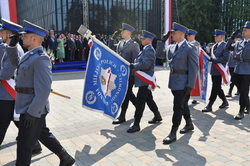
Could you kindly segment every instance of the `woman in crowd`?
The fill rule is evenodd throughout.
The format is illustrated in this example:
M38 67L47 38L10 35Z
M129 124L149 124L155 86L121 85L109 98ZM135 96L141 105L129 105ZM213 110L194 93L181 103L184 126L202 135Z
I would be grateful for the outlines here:
M59 62L63 62L63 60L65 57L65 53L64 44L65 42L63 36L62 38L62 34L58 34L57 37L57 47L58 45L57 52L57 57L59 60Z

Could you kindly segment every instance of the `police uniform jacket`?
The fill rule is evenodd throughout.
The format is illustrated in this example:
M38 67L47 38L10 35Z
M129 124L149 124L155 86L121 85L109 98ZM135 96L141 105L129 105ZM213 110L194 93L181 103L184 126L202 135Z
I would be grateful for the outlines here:
M6 45L1 45L0 48L0 53L3 54L2 59L0 59L1 66L0 73L0 80L9 80L14 76L14 73L16 69L16 66L13 66L10 61L7 55L6 49ZM14 100L5 89L0 81L0 100ZM24 52L22 48L18 43L17 46L17 56L20 57L24 54Z
M222 41L224 42L221 42L219 46L218 45L217 49L214 50L214 54L216 58L213 63L220 63L224 66L226 66L226 64L229 60L230 52L226 50L224 50L226 45L226 42ZM210 74L213 75L221 75L218 70L217 70L213 64L211 66Z
M186 87L189 87L193 89L195 84L196 76L198 73L198 54L197 47L191 44L190 44L185 40L176 52L175 51L176 44L173 44L169 46L167 54L167 59L168 57L171 72L170 73L169 79L169 83L168 87L172 90L182 90ZM180 71L187 71L187 74L184 74L174 73L173 70Z
M235 67L234 73L242 75L250 75L250 44L249 40L245 46L244 45L245 40L243 40L241 41L236 42L235 50L234 50L236 53L237 63ZM245 63L244 60L247 60Z
M236 53L234 51L230 51L229 56L228 67L230 67L234 68L237 62L236 58L235 60L234 57Z
M154 75L154 69L156 56L155 55L155 51L152 45L145 45L141 53L139 55L135 60L134 66L134 70L137 71L139 70L144 72L149 75L152 76ZM148 84L139 79L136 75L135 78L135 87L145 86L148 85Z
M126 60L130 63L133 63L135 59L138 55L140 51L139 44L134 41L131 38L129 41L128 40L124 46L124 42L126 41L122 40L120 41L117 46L117 50L116 52L120 55ZM134 75L134 71L132 70L130 70L130 76L133 76Z
M20 60L18 64L14 62L16 62L14 54L15 54L15 47L7 48L8 53L12 64L17 65L16 86L21 88L23 87L34 88L34 93L30 94L21 93L17 92L16 100L15 105L15 109L18 114L23 114L28 112L31 115L39 118L43 114L49 113L49 106L48 97L50 93L52 80L51 73L51 68L52 68L50 60L46 53L43 51L43 47L41 46L27 52Z

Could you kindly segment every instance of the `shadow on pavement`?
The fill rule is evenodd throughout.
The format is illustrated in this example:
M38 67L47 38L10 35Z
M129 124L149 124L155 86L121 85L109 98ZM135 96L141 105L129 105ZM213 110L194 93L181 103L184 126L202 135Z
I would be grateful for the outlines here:
M150 151L154 150L156 146L155 141L156 141L156 137L152 134L152 132L155 128L161 124L162 123L158 123L156 124L147 126L147 127L142 129L140 132L132 133L121 133L121 129L122 130L124 131L124 127L123 125L119 125L114 127L114 130L101 130L101 135L106 137L106 138L111 140L108 143L102 147L94 154L90 154L91 149L92 147L88 145L84 146L81 152L80 151L76 151L75 155L75 159L79 160L82 163L87 166L93 165L115 151L127 144L131 144L132 145L137 149L141 150L142 151ZM129 121L133 122L133 118ZM78 166L77 162L76 161L76 166ZM125 126L129 128L127 125Z
M33 163L40 160L41 159L45 158L51 155L54 155L54 153L50 153L50 154L43 156L40 157L36 159L31 160L31 163ZM17 161L13 161L11 162L10 162L4 165L5 166L14 166L16 162Z
M164 161L168 161L172 162L172 166L188 165L203 166L207 163L206 158L196 153L198 152L193 147L189 145L189 141L192 136L193 132L190 132L185 134L175 142L165 146L168 147L169 145L169 149L159 149L155 150L156 153L159 158L162 158L166 160ZM191 162L186 162L189 161ZM187 152L188 150L188 154Z

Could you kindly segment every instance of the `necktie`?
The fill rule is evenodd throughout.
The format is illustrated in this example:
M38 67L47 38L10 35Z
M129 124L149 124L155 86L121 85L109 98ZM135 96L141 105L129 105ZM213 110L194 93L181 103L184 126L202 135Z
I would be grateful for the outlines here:
M246 40L244 43L244 47L247 43L247 42Z
M122 49L126 44L126 41L124 41L122 45Z
M178 49L178 44L176 44L175 51L175 53Z
M214 52L215 52L218 46L218 42L214 47Z

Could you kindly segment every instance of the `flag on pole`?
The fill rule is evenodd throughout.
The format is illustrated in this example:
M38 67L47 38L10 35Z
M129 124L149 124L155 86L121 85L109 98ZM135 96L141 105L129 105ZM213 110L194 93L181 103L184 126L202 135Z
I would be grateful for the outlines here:
M191 91L190 96L190 98L195 100L204 102L205 104L206 100L207 88L208 74L209 70L208 72L209 59L207 58L205 54L206 54L204 50L200 48L199 51L199 68L198 75L196 77L195 88Z
M119 112L120 107L125 97L127 91L127 87L129 75L129 63L121 57L98 40L95 37L92 41L92 45L86 71L84 88L82 104L84 108L85 107L92 110L97 110L112 118L116 118Z
M2 17L3 18L7 20L9 20L15 23L17 23L17 15L16 4L16 0L0 0L1 15Z

